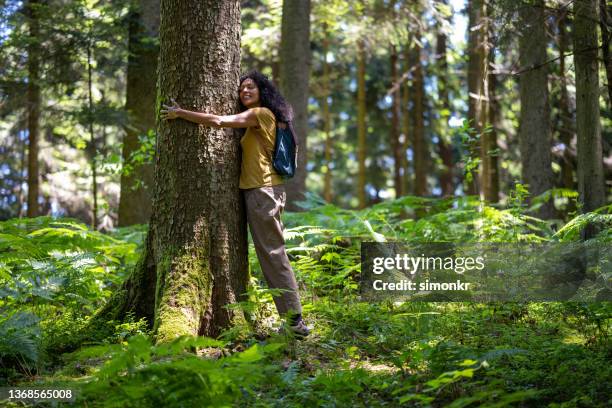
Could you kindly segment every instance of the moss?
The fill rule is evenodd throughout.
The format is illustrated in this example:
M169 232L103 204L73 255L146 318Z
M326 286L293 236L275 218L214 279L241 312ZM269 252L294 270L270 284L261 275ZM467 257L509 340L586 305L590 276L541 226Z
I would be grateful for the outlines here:
M198 335L201 317L210 304L212 293L212 277L210 272L207 253L201 248L189 248L174 250L169 250L157 267L156 315L154 329L157 334L157 342L166 342L182 335Z

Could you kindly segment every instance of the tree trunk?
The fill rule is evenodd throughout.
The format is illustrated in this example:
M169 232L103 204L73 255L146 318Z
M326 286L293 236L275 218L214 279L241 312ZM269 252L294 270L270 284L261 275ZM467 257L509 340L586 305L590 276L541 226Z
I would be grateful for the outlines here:
M398 63L398 55L396 45L391 45L390 59L391 77L391 87L395 88L392 94L392 112L390 142L394 159L394 187L397 199L403 195L402 187L403 183L402 170L402 146L400 142L400 87L398 83L399 79L397 67Z
M446 35L439 29L437 36L436 47L436 56L438 60L438 76L437 80L438 86L438 97L441 104L440 122L439 126L438 143L439 154L442 161L443 169L440 178L440 184L443 196L448 197L454 195L453 174L452 149L447 141L448 135L448 122L450 115L450 104L448 90L448 83L447 79L449 74L448 70L447 53L447 40ZM447 3L444 0L443 4Z
M287 210L294 211L301 209L296 202L303 200L306 187L305 183L307 174L307 158L308 108L310 61L310 0L302 0L296 2L285 0L283 4L281 30L280 61L280 87L283 94L294 109L294 127L299 141L298 158L298 170L294 178L286 183L287 201Z
M485 52L486 42L484 18L486 18L486 7L485 0L471 0L468 6L469 14L468 39L468 70L467 74L468 94L468 118L470 127L474 129L476 135L481 135L483 130L482 109L483 86L485 81L484 72L486 60ZM474 168L471 175L471 181L468 180L467 189L467 193L473 195L478 194L478 171ZM469 154L472 160L480 157L480 146L477 140L473 140L469 146Z
M27 86L28 136L29 143L28 156L28 180L27 217L35 217L39 215L39 165L38 161L39 147L38 148L39 136L40 106L41 105L40 78L39 72L40 66L40 42L38 11L40 4L39 0L30 0L27 4L27 11L29 22L29 29L30 41L28 45L28 82Z
M607 80L608 102L608 109L612 110L612 53L611 49L612 41L612 32L610 28L612 25L612 5L604 0L599 0L600 10L600 18L599 16L602 40L602 56ZM605 6L607 2L609 5Z
M559 114L561 120L559 132L559 138L564 146L561 163L561 174L563 187L570 189L576 189L574 178L574 158L570 151L571 147L571 143L575 133L574 130L572 114L570 110L569 97L567 86L565 59L565 55L568 49L567 14L567 10L563 10L558 17L559 47L559 52L561 57L559 61L560 80L561 78L560 87Z
M402 111L401 115L402 119L403 136L402 155L403 182L402 191L402 195L410 194L411 190L411 182L408 159L407 156L407 152L410 147L411 133L411 114L414 112L409 109L409 107L411 96L410 90L411 86L407 76L404 82L402 97ZM404 57L405 75L412 69L411 65L411 52L408 40L403 53Z
M357 120L358 142L357 154L358 158L358 177L357 190L358 204L359 208L366 208L366 170L365 166L366 154L366 100L365 77L365 52L363 40L358 41L357 70L357 83L358 87L357 98Z
M141 0L136 3L130 15L129 26L129 48L126 94L126 110L128 114L128 121L125 131L122 154L123 162L127 163L132 153L137 152L141 146L138 136L145 135L151 130L155 130L155 110L157 61L159 53L159 48L157 43L159 32L159 0ZM148 223L151 212L151 204L153 181L153 164L143 163L132 168L129 174L121 174L121 188L118 215L120 226Z
M155 169L155 183L152 214L143 257L132 274L97 315L97 321L122 319L129 312L154 322L158 341L167 341L183 334L216 336L240 315L224 306L244 299L248 280L246 221L238 186L240 166L239 141L231 130L205 127L181 120L159 122ZM226 115L236 112L240 57L240 4L238 0L219 2L212 0L190 3L173 0L163 0L161 4L159 77L159 98L156 106L173 98L184 108Z
M329 45L329 41L327 31L326 32L326 36L323 42L323 75L322 79L323 85L323 96L322 100L323 116L325 139L325 148L324 153L325 157L324 188L324 198L329 204L332 200L332 159L331 161L332 152L331 119L329 99L331 94L329 72L329 65L327 61L327 56Z
M499 161L498 163L499 148L497 142L497 131L500 127L500 104L497 95L498 80L497 75L489 69L487 72L487 104L486 102L488 124L490 124L490 130L482 135L483 165L482 169L483 189L484 199L490 203L497 203L499 200ZM491 49L488 54L488 58L490 65L494 64L494 53Z
M547 46L546 27L546 22L544 10L544 0L536 0L532 5L522 4L519 10L520 20L522 30L519 40L520 64L522 70L526 70L520 75L519 86L521 107L520 116L519 141L522 169L522 178L524 183L528 184L531 196L536 196L553 187L553 181L551 147L552 143L551 136L550 111L548 91L548 65L544 64L547 59L546 50ZM554 216L554 207L550 200L540 208L536 214L540 218L548 219Z
M90 164L92 173L92 197L93 197L91 222L92 228L95 231L98 227L98 221L97 217L98 213L97 188L97 145L93 128L94 117L93 116L93 100L92 69L91 42L87 46L87 60L88 82L88 124L90 136L89 147L91 162Z
M578 178L579 195L583 213L590 212L604 205L606 201L604 181L602 147L600 123L599 98L597 31L593 22L597 20L597 0L575 0L574 5L574 60L576 76L576 119L578 166L577 172ZM586 239L591 238L597 231L593 226L589 226L582 235Z
M421 48L419 44L415 42L414 51L414 62L415 66L414 75L414 93L413 97L414 107L414 138L413 142L414 154L415 194L418 196L425 196L427 193L427 161L428 155L424 132L424 82L422 65L421 60Z

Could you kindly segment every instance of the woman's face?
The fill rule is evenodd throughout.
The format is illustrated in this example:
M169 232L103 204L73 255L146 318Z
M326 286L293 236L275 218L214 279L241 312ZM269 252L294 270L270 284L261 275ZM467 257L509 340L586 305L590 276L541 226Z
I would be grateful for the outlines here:
M255 82L251 79L247 77L240 85L239 90L239 94L240 100L243 105L248 108L259 106L260 102L260 95L259 90Z

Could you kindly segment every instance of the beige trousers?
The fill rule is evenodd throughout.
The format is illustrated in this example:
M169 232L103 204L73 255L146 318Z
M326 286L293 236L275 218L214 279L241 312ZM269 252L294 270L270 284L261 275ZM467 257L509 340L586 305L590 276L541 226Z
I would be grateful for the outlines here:
M248 222L255 248L262 271L269 287L286 290L280 295L273 297L278 313L283 316L289 312L296 313L302 313L296 280L286 252L281 217L286 202L286 194L283 184L270 187L264 187L244 190Z

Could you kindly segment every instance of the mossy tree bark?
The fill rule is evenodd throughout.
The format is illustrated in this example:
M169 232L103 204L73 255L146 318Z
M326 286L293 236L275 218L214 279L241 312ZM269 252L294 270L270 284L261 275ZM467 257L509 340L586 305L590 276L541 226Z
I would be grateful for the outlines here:
M140 149L141 144L138 138L156 127L155 110L157 62L159 53L158 37L159 33L159 22L160 0L140 0L134 3L129 18L129 51L127 77L126 102L126 109L128 113L128 121L123 142L122 156L125 164L132 154ZM118 217L120 226L148 223L151 213L152 190L153 184L153 165L148 163L134 166L129 174L121 174L121 187Z
M401 197L403 193L402 155L402 144L400 138L400 89L398 69L398 53L396 44L391 44L390 49L391 89L393 89L392 95L391 118L391 126L390 143L392 150L394 161L394 186L396 197Z
M413 153L414 161L415 195L420 196L424 196L428 193L427 182L427 164L428 150L425 138L425 125L424 118L425 110L424 87L424 77L421 59L421 47L416 41L413 50L415 67L413 81L414 90L413 95L414 116ZM418 39L421 34L419 29L416 34Z
M436 58L438 58L437 68L438 76L437 80L438 88L438 98L440 102L440 119L438 137L438 148L440 157L442 161L442 169L440 177L440 185L443 197L449 197L454 194L453 173L453 158L451 146L449 142L450 136L449 137L448 121L450 117L451 111L449 96L449 83L448 78L449 74L447 56L447 36L441 27L438 27L436 46ZM446 0L440 2L446 5Z
M358 144L357 148L358 164L357 196L358 198L358 208L365 208L367 204L366 201L366 115L366 89L365 72L366 54L364 40L358 40L357 63L357 122Z
M97 320L121 319L131 312L136 318L144 317L153 322L158 341L167 341L184 334L216 336L239 316L224 306L241 300L246 291L248 276L246 222L238 187L240 161L238 140L230 129L217 129L201 126L182 120L159 122L155 167L155 183L152 214L144 254L138 266L105 308L96 315ZM218 2L213 0L192 3L175 0L162 0L161 9L158 105L173 98L184 108L226 115L236 111L236 93L239 77L240 40L240 6L238 0Z

